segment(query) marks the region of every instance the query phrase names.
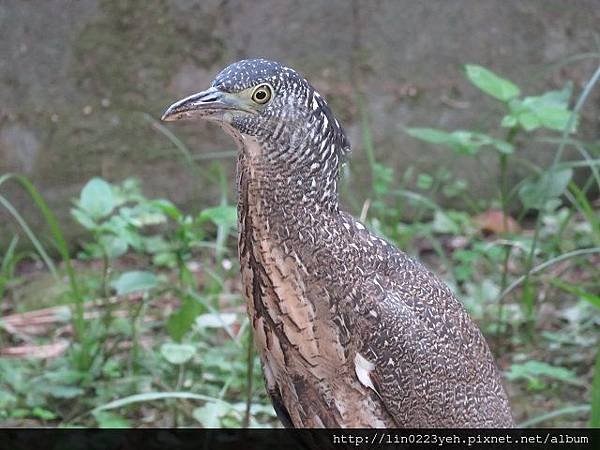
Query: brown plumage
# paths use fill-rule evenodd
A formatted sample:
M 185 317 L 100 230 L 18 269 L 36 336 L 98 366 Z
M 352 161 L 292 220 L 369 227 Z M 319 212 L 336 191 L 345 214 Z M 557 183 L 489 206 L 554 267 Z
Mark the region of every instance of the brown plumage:
M 339 209 L 336 185 L 340 166 L 350 149 L 348 140 L 323 98 L 296 71 L 267 60 L 246 60 L 231 65 L 218 74 L 211 88 L 175 103 L 164 114 L 165 121 L 196 116 L 218 122 L 239 144 L 238 183 L 239 254 L 244 288 L 255 340 L 260 351 L 267 388 L 279 417 L 287 427 L 509 427 L 514 423 L 496 365 L 481 332 L 468 316 L 464 308 L 442 281 L 426 268 L 365 228 L 361 223 Z

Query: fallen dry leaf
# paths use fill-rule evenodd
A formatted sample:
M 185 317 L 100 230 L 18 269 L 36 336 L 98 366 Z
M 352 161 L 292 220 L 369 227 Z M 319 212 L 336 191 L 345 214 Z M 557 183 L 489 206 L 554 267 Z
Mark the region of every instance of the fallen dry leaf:
M 40 345 L 25 345 L 0 348 L 0 353 L 3 357 L 22 358 L 53 358 L 61 355 L 66 351 L 69 346 L 69 340 L 59 340 L 50 344 Z
M 516 220 L 509 216 L 505 217 L 501 210 L 493 209 L 473 217 L 473 221 L 481 232 L 492 234 L 501 234 L 506 232 L 515 233 L 519 232 L 521 229 Z

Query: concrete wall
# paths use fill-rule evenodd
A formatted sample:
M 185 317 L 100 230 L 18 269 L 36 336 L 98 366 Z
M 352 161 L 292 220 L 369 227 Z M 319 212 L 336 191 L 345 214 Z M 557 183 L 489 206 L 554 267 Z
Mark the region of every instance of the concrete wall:
M 354 141 L 353 180 L 358 190 L 368 179 L 351 79 L 359 80 L 366 97 L 378 158 L 395 167 L 400 175 L 410 163 L 424 169 L 444 165 L 463 173 L 482 196 L 493 193 L 494 160 L 483 157 L 482 166 L 407 137 L 402 131 L 403 126 L 486 129 L 487 123 L 494 123 L 499 106 L 466 84 L 460 68 L 463 63 L 479 63 L 517 82 L 530 95 L 560 85 L 571 78 L 579 89 L 591 74 L 598 60 L 580 60 L 557 67 L 549 65 L 594 49 L 600 22 L 600 0 L 489 0 L 367 1 L 323 0 L 317 1 L 163 0 L 3 0 L 0 5 L 0 172 L 20 172 L 33 179 L 74 236 L 78 229 L 67 217 L 71 199 L 87 179 L 98 174 L 114 182 L 133 175 L 142 179 L 147 194 L 167 197 L 182 205 L 196 209 L 215 201 L 218 189 L 187 171 L 172 143 L 156 130 L 152 122 L 172 100 L 206 87 L 218 69 L 238 58 L 260 56 L 280 60 L 304 73 L 326 95 Z M 178 124 L 169 126 L 195 154 L 234 149 L 233 144 L 218 128 L 204 124 Z M 600 134 L 598 93 L 587 104 L 582 130 L 589 139 Z M 31 221 L 36 222 L 30 203 L 18 189 L 0 188 Z M 552 157 L 552 148 L 521 148 L 530 159 L 543 160 Z M 1 211 L 3 242 L 7 236 L 8 215 Z M 228 170 L 233 181 L 233 166 L 229 160 Z

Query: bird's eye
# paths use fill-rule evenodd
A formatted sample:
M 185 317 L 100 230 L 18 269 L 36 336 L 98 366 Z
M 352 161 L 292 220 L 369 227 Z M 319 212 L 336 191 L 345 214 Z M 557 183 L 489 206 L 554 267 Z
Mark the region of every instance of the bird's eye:
M 262 84 L 257 86 L 253 92 L 251 97 L 253 101 L 259 104 L 265 104 L 271 99 L 272 93 L 271 87 L 267 84 Z

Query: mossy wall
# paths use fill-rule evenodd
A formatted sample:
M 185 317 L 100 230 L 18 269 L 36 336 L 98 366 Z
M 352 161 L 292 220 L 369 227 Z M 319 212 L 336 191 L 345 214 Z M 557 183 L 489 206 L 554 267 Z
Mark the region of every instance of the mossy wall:
M 99 175 L 116 182 L 131 175 L 142 179 L 148 196 L 163 196 L 192 209 L 215 203 L 219 188 L 191 174 L 174 145 L 157 129 L 155 121 L 171 101 L 206 87 L 220 67 L 243 57 L 261 56 L 279 60 L 305 73 L 328 98 L 354 142 L 355 184 L 367 186 L 368 171 L 359 169 L 364 162 L 353 85 L 358 79 L 364 91 L 378 158 L 401 172 L 409 163 L 423 169 L 444 165 L 463 174 L 481 195 L 493 195 L 494 160 L 482 161 L 488 173 L 466 160 L 409 138 L 402 132 L 402 126 L 428 126 L 446 128 L 483 128 L 494 120 L 499 105 L 484 98 L 464 81 L 460 65 L 470 62 L 484 65 L 520 84 L 528 94 L 560 86 L 569 78 L 580 88 L 594 68 L 595 60 L 581 60 L 553 68 L 548 66 L 578 54 L 593 51 L 600 15 L 597 0 L 453 1 L 292 1 L 178 0 L 63 0 L 0 2 L 0 173 L 19 171 L 32 179 L 58 213 L 72 238 L 79 232 L 68 216 L 70 200 L 90 177 Z M 204 124 L 177 124 L 169 126 L 194 154 L 234 149 L 232 141 L 215 127 Z M 591 139 L 600 133 L 598 94 L 589 101 L 582 125 L 584 134 Z M 17 188 L 1 189 L 33 224 L 41 225 L 29 201 Z M 5 213 L 0 211 L 2 242 L 16 229 Z M 529 148 L 526 156 L 538 161 L 551 159 L 551 153 Z M 233 181 L 233 163 L 226 161 Z

